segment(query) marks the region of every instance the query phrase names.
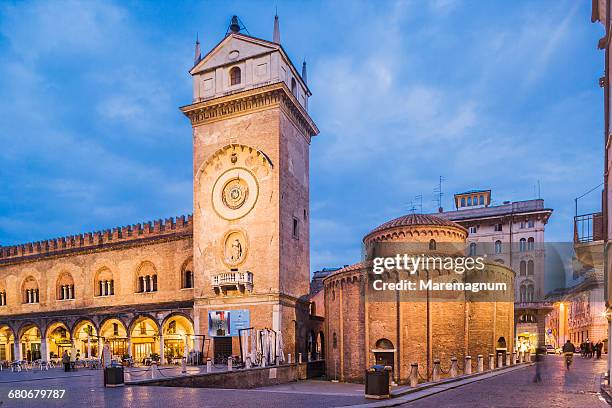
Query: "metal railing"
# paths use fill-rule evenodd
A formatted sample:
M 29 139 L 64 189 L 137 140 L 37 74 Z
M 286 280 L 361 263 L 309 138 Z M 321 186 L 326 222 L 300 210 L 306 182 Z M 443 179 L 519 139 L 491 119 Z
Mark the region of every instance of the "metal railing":
M 603 238 L 603 217 L 601 212 L 597 213 L 594 213 L 578 215 L 574 217 L 574 243 L 587 243 L 602 240 Z

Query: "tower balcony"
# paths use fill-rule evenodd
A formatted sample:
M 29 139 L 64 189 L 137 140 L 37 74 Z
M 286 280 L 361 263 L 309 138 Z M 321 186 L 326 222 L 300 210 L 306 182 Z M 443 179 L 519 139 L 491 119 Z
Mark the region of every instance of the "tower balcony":
M 243 272 L 239 271 L 232 271 L 228 272 L 224 272 L 216 274 L 211 277 L 211 284 L 216 294 L 220 294 L 221 293 L 226 294 L 228 290 L 236 290 L 242 293 L 246 291 L 251 292 L 253 288 L 253 276 L 252 272 L 246 271 Z

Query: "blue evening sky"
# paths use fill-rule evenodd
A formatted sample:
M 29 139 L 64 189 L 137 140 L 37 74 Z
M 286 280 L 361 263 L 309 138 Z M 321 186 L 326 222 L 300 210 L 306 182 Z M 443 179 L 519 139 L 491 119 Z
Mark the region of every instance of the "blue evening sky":
M 590 23 L 591 1 L 468 1 L 454 0 L 367 2 L 155 1 L 0 1 L 0 245 L 7 245 L 96 230 L 192 212 L 191 125 L 177 108 L 190 103 L 192 86 L 188 72 L 193 60 L 193 43 L 198 32 L 204 53 L 223 37 L 232 14 L 238 14 L 252 35 L 271 40 L 275 5 L 280 16 L 281 42 L 297 65 L 306 57 L 311 91 L 310 113 L 322 132 L 311 145 L 311 270 L 359 261 L 361 237 L 383 221 L 408 213 L 416 195 L 423 195 L 423 212 L 436 211 L 433 191 L 439 175 L 445 176 L 443 206 L 452 207 L 452 193 L 478 188 L 492 188 L 494 202 L 536 198 L 538 179 L 546 206 L 555 209 L 547 230 L 547 240 L 570 241 L 575 198 L 601 182 L 603 165 L 602 91 L 597 84 L 603 70 L 603 53 L 595 48 L 604 31 L 600 25 Z M 599 211 L 598 191 L 581 200 L 579 212 Z

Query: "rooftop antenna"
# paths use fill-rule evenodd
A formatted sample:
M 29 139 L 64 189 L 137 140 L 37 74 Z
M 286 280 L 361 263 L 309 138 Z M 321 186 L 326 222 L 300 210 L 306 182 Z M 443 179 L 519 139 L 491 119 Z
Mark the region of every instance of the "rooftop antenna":
M 442 202 L 442 198 L 444 194 L 443 191 L 442 186 L 442 182 L 447 180 L 442 176 L 439 176 L 438 185 L 434 188 L 435 200 L 437 203 L 438 208 L 438 212 L 443 212 Z
M 538 178 L 537 183 L 538 199 L 541 199 L 541 190 L 540 181 Z
M 422 214 L 423 212 L 423 196 L 421 195 L 417 195 L 413 198 L 418 201 L 419 205 L 419 213 Z

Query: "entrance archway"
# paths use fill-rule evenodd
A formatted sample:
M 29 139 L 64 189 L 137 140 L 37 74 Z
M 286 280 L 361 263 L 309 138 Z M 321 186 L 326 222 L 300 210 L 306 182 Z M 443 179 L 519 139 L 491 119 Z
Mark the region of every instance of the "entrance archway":
M 70 356 L 73 345 L 69 329 L 64 323 L 59 322 L 55 322 L 48 327 L 46 336 L 48 340 L 50 358 L 61 358 L 64 351 L 67 351 Z
M 15 361 L 14 352 L 14 342 L 15 338 L 12 330 L 9 326 L 5 325 L 0 327 L 0 361 Z
M 100 336 L 102 339 L 103 343 L 109 343 L 111 354 L 113 359 L 120 359 L 129 354 L 128 347 L 128 341 L 127 330 L 122 321 L 116 318 L 110 318 L 103 322 L 100 328 Z
M 394 367 L 394 354 L 395 350 L 392 342 L 386 338 L 382 338 L 375 343 L 375 347 L 372 351 L 374 352 L 376 364 L 378 365 L 389 366 Z
M 81 358 L 90 358 L 94 356 L 99 357 L 98 350 L 98 336 L 94 324 L 88 320 L 82 320 L 75 326 L 73 334 L 75 347 L 77 350 L 77 355 Z
M 158 327 L 156 323 L 151 317 L 142 316 L 135 319 L 131 326 L 130 338 L 131 342 L 131 355 L 135 362 L 145 363 L 145 359 L 159 356 L 159 343 L 158 345 L 159 334 Z
M 34 323 L 23 326 L 21 330 L 21 335 L 19 336 L 20 342 L 21 359 L 23 360 L 32 361 L 41 360 L 41 334 L 40 329 Z
M 175 360 L 188 355 L 194 348 L 194 332 L 193 325 L 189 319 L 181 315 L 174 315 L 167 318 L 162 327 L 164 356 L 165 362 L 171 363 Z

